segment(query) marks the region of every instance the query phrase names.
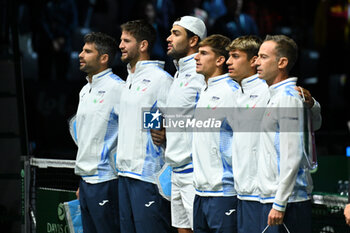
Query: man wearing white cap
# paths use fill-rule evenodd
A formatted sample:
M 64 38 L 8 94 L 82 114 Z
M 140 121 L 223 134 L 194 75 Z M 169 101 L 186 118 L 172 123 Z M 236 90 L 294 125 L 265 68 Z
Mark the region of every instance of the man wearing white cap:
M 196 73 L 196 61 L 193 59 L 198 51 L 198 45 L 200 41 L 206 37 L 207 32 L 206 27 L 203 21 L 193 16 L 183 16 L 174 22 L 172 27 L 170 36 L 167 38 L 168 46 L 167 54 L 173 58 L 177 71 L 173 83 L 170 88 L 167 100 L 166 107 L 176 108 L 181 115 L 192 116 L 202 88 L 205 86 L 204 76 Z M 171 129 L 167 129 L 166 136 L 167 141 L 166 145 L 165 160 L 172 168 L 171 208 L 172 226 L 178 228 L 178 233 L 185 233 L 192 232 L 193 226 L 193 206 L 195 191 L 193 184 L 192 145 L 192 133 L 185 130 Z M 154 138 L 158 136 L 154 130 Z

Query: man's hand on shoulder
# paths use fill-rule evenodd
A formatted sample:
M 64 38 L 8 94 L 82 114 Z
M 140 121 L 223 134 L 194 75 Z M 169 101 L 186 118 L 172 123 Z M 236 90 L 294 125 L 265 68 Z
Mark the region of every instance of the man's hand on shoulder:
M 300 93 L 299 94 L 302 98 L 307 106 L 307 107 L 311 109 L 313 107 L 314 103 L 314 99 L 312 97 L 310 92 L 306 89 L 302 87 L 298 86 L 296 86 L 295 89 L 296 90 Z

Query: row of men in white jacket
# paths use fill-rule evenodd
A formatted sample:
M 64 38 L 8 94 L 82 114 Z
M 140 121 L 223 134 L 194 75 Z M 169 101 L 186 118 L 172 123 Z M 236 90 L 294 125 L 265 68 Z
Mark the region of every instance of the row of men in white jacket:
M 244 201 L 254 201 L 258 203 L 271 203 L 274 209 L 284 212 L 288 203 L 297 203 L 310 200 L 312 189 L 312 180 L 310 174 L 310 163 L 308 155 L 304 151 L 305 142 L 304 137 L 304 110 L 303 101 L 295 89 L 297 78 L 289 78 L 270 86 L 256 74 L 239 79 L 240 85 L 235 82 L 229 84 L 228 80 L 232 81 L 227 74 L 216 77 L 209 78 L 207 87 L 202 90 L 197 106 L 197 113 L 203 113 L 203 109 L 198 108 L 206 108 L 222 123 L 219 131 L 213 132 L 195 132 L 193 138 L 193 146 L 194 182 L 197 196 L 235 196 Z M 315 100 L 311 110 L 312 122 L 316 131 L 321 126 L 320 105 Z M 252 219 L 247 223 L 251 225 L 263 218 L 258 210 L 253 210 L 259 213 Z M 221 116 L 214 113 L 221 108 L 226 108 Z M 246 228 L 242 227 L 240 232 L 248 232 Z M 238 109 L 232 112 L 228 109 Z M 264 230 L 260 228 L 260 232 Z
M 195 73 L 195 63 L 195 54 L 182 58 L 177 62 L 179 71 L 174 81 L 171 76 L 162 70 L 163 62 L 153 61 L 142 61 L 137 63 L 135 73 L 130 72 L 126 83 L 121 92 L 122 101 L 118 107 L 120 109 L 117 116 L 105 110 L 106 114 L 101 119 L 105 124 L 106 131 L 103 142 L 92 145 L 87 145 L 91 150 L 102 151 L 101 162 L 95 163 L 96 158 L 84 157 L 84 161 L 77 160 L 76 172 L 86 180 L 92 182 L 100 182 L 115 178 L 117 173 L 110 170 L 107 165 L 109 156 L 114 162 L 112 163 L 119 175 L 141 180 L 156 184 L 158 173 L 166 161 L 173 167 L 173 171 L 180 173 L 194 168 L 194 185 L 197 195 L 204 196 L 233 196 L 237 194 L 239 199 L 265 202 L 276 201 L 276 205 L 283 211 L 292 190 L 287 193 L 271 193 L 270 185 L 274 185 L 269 179 L 263 180 L 264 177 L 269 178 L 270 174 L 257 175 L 258 147 L 259 141 L 270 140 L 269 138 L 263 139 L 259 137 L 259 133 L 234 132 L 235 125 L 250 124 L 239 118 L 226 118 L 227 122 L 221 125 L 226 131 L 211 133 L 195 132 L 192 144 L 192 132 L 174 133 L 169 133 L 168 142 L 164 160 L 164 148 L 154 145 L 149 130 L 143 130 L 143 112 L 158 108 L 177 106 L 180 101 L 182 109 L 197 107 L 208 107 L 212 109 L 223 107 L 248 107 L 252 109 L 266 106 L 271 97 L 266 83 L 254 75 L 243 80 L 239 86 L 227 74 L 211 79 L 206 87 L 203 77 Z M 116 131 L 118 129 L 118 151 L 109 151 L 111 146 L 108 135 Z M 306 194 L 295 191 L 289 200 L 299 201 L 308 199 L 311 191 L 310 186 Z M 98 105 L 103 103 L 103 93 L 98 92 L 96 97 L 92 102 Z M 313 108 L 314 116 L 319 116 L 319 105 L 316 101 Z M 226 98 L 219 95 L 231 95 L 234 101 L 223 102 L 219 101 Z M 114 125 L 109 124 L 117 118 L 124 124 Z M 87 122 L 91 127 L 98 126 L 93 122 Z M 287 80 L 294 85 L 297 80 Z M 271 158 L 277 158 L 276 154 L 270 154 Z M 316 130 L 317 126 L 320 118 L 316 118 Z M 86 136 L 82 131 L 77 134 Z M 240 155 L 250 154 L 246 157 Z M 83 91 L 80 98 L 84 97 Z M 109 71 L 99 75 L 100 77 Z M 260 176 L 260 180 L 255 178 Z M 298 147 L 294 149 L 302 149 Z

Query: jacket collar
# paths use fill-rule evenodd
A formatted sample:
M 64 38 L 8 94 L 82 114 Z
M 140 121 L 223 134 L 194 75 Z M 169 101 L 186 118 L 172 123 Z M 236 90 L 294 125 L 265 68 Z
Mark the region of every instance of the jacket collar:
M 208 86 L 212 86 L 217 84 L 228 79 L 231 79 L 227 73 L 225 74 L 224 74 L 214 77 L 209 78 L 208 81 Z
M 195 63 L 194 57 L 195 57 L 197 53 L 187 56 L 182 58 L 178 60 L 179 61 L 174 60 L 174 64 L 176 68 L 179 72 L 183 72 L 190 69 L 193 69 L 193 63 Z
M 94 84 L 100 80 L 101 80 L 101 79 L 103 76 L 112 74 L 112 69 L 110 68 L 108 68 L 103 71 L 92 76 L 92 83 L 90 84 Z M 89 79 L 88 76 L 86 76 L 86 79 L 89 83 Z
M 136 64 L 135 72 L 133 73 L 131 73 L 131 68 L 129 63 L 127 66 L 128 74 L 136 74 L 143 71 L 145 69 L 151 66 L 155 66 L 160 68 L 163 69 L 164 67 L 164 61 L 152 60 L 145 60 L 141 61 L 138 61 Z
M 270 86 L 269 88 L 271 95 L 273 95 L 279 91 L 279 90 L 288 86 L 296 86 L 297 80 L 297 78 L 295 77 L 290 77 L 292 78 L 288 78 L 282 81 L 277 83 Z
M 241 86 L 243 90 L 246 89 L 250 89 L 255 87 L 261 84 L 261 82 L 265 82 L 265 81 L 259 78 L 258 75 L 259 74 L 255 74 L 251 76 L 246 78 L 241 81 Z

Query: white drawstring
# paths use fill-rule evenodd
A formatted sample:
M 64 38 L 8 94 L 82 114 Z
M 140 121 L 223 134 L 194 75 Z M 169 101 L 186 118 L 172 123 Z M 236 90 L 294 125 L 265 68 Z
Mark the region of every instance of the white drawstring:
M 285 228 L 287 232 L 287 233 L 291 233 L 290 232 L 286 225 L 285 224 L 284 222 L 283 225 Z M 265 232 L 269 227 L 269 225 L 267 225 L 263 231 L 262 233 L 266 233 Z
M 267 230 L 269 226 L 268 224 L 263 231 L 262 233 L 265 233 L 266 229 Z

